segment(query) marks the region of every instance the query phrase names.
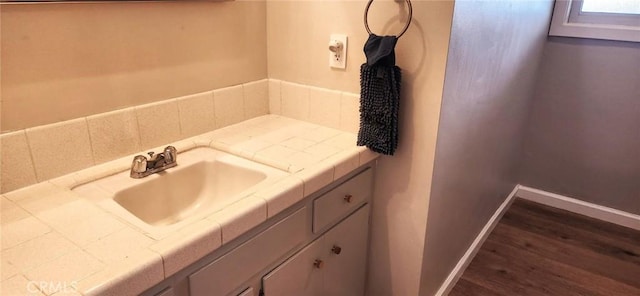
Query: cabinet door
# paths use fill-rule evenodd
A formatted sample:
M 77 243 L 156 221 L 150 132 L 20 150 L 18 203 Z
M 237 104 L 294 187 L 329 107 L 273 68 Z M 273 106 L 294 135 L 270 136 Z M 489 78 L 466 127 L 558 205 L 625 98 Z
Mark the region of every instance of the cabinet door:
M 265 296 L 328 296 L 322 293 L 323 269 L 326 268 L 325 262 L 315 260 L 325 260 L 319 256 L 323 248 L 323 244 L 322 239 L 318 239 L 279 266 L 263 278 L 263 287 Z
M 190 296 L 227 295 L 241 287 L 246 281 L 285 254 L 302 243 L 306 239 L 306 234 L 310 228 L 310 220 L 308 208 L 302 208 L 258 235 L 206 266 L 197 271 L 189 276 Z
M 323 239 L 325 248 L 322 254 L 327 258 L 326 267 L 324 271 L 324 277 L 323 286 L 324 290 L 323 295 L 340 296 L 363 296 L 365 287 L 369 215 L 369 205 L 366 205 L 325 234 Z

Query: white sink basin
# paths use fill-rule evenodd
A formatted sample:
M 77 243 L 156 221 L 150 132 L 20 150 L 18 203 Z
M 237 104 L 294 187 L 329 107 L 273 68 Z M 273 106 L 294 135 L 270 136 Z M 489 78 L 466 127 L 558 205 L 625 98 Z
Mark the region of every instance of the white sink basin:
M 287 175 L 285 172 L 226 153 L 209 148 L 197 148 L 178 154 L 178 166 L 141 179 L 130 178 L 128 171 L 94 181 L 72 189 L 81 195 L 95 201 L 105 209 L 117 215 L 152 235 L 167 231 L 215 212 L 253 193 L 261 187 L 272 183 Z
M 156 178 L 123 190 L 116 193 L 113 199 L 119 204 L 141 220 L 152 225 L 169 225 L 180 221 L 190 216 L 203 211 L 208 212 L 212 209 L 220 208 L 236 199 L 240 193 L 266 179 L 267 174 L 263 172 L 217 160 L 210 160 L 195 163 L 166 173 L 160 178 Z

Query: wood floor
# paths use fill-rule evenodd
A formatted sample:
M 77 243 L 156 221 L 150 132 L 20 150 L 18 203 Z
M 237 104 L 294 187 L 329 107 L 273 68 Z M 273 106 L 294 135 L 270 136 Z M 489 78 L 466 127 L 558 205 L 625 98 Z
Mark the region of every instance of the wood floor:
M 450 294 L 454 296 L 469 295 L 479 296 L 488 295 L 587 295 L 620 296 L 627 295 L 640 296 L 640 232 L 631 229 L 520 199 L 516 199 L 486 241 Z

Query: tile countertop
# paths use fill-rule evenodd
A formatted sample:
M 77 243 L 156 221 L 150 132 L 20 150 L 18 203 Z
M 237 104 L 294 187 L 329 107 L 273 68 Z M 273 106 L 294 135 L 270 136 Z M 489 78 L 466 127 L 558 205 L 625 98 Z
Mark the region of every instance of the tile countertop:
M 207 254 L 277 214 L 312 193 L 378 156 L 366 148 L 355 146 L 356 136 L 350 133 L 276 115 L 266 115 L 174 143 L 179 152 L 193 148 L 207 146 L 247 158 L 286 171 L 287 175 L 271 184 L 260 187 L 250 195 L 223 209 L 161 237 L 152 237 L 70 189 L 82 184 L 129 169 L 132 156 L 112 161 L 45 182 L 7 193 L 1 197 L 1 225 L 0 282 L 2 295 L 126 295 L 141 293 Z M 160 151 L 163 147 L 149 150 Z

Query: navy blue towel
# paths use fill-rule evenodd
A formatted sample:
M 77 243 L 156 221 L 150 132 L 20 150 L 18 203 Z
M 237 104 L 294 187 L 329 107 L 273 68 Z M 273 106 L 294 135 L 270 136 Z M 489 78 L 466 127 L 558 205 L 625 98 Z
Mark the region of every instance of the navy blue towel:
M 401 78 L 401 69 L 395 65 L 395 46 L 398 39 L 394 36 L 378 36 L 371 33 L 364 47 L 364 51 L 368 61 L 361 66 L 360 125 L 357 142 L 358 146 L 365 146 L 373 151 L 387 155 L 393 155 L 398 145 L 398 118 Z

